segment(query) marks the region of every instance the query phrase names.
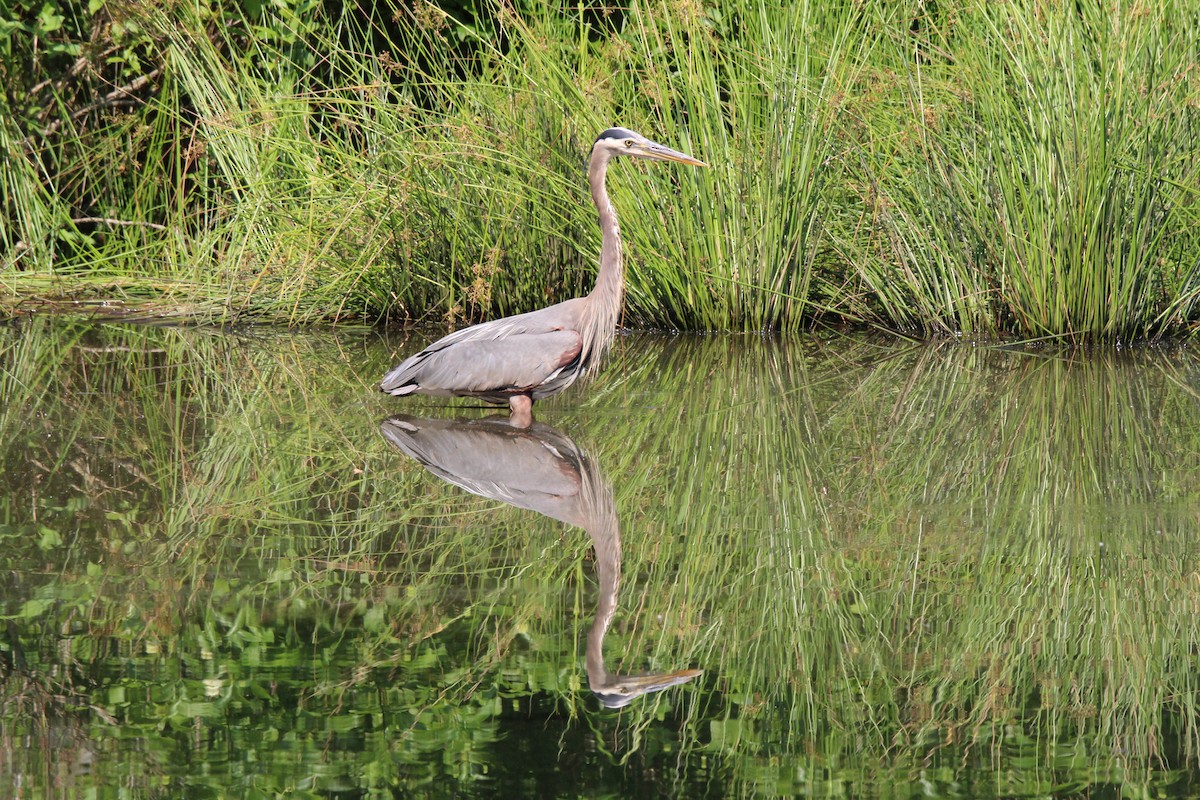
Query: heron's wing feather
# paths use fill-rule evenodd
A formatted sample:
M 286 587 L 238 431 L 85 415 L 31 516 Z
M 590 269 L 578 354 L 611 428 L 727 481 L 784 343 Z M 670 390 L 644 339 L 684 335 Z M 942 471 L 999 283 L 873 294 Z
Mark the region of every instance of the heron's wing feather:
M 571 336 L 578 340 L 576 320 L 581 311 L 580 300 L 574 299 L 540 310 L 487 322 L 454 332 L 431 344 L 390 371 L 381 382 L 381 389 L 392 394 L 407 394 L 416 392 L 450 394 L 461 393 L 472 394 L 489 389 L 499 389 L 528 385 L 529 375 L 536 374 L 541 363 L 561 361 L 562 353 L 574 346 Z M 558 363 L 548 374 L 564 364 Z
M 513 335 L 491 341 L 465 341 L 432 354 L 423 363 L 419 378 L 422 387 L 431 390 L 461 391 L 471 393 L 483 393 L 498 390 L 531 390 L 552 377 L 579 353 L 580 337 L 576 331 L 553 331 L 545 333 L 528 333 Z
M 440 350 L 462 342 L 475 341 L 492 341 L 522 334 L 548 333 L 569 328 L 578 329 L 578 319 L 583 309 L 583 298 L 576 298 L 541 309 L 478 324 L 451 333 L 425 348 L 424 352 Z
M 490 340 L 468 338 L 448 346 L 427 349 L 406 361 L 384 379 L 381 388 L 395 394 L 422 393 L 490 396 L 531 391 L 551 380 L 578 356 L 581 348 L 581 335 L 574 330 L 554 330 L 540 333 L 512 333 Z

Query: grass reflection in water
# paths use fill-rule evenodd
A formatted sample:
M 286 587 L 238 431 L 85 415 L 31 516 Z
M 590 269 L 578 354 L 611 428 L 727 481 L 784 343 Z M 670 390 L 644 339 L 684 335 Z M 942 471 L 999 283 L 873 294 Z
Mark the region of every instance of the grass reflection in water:
M 450 487 L 379 436 L 378 421 L 399 410 L 424 417 L 475 413 L 422 400 L 398 405 L 376 395 L 371 381 L 397 354 L 375 335 L 193 330 L 29 320 L 0 330 L 2 592 L 0 754 L 3 779 L 50 794 L 119 787 L 138 796 L 373 793 L 710 795 L 869 792 L 910 785 L 913 793 L 1012 795 L 1063 793 L 1121 783 L 1127 790 L 1186 795 L 1197 760 L 1197 560 L 1200 366 L 1188 346 L 1099 353 L 900 343 L 864 337 L 621 336 L 612 366 L 584 392 L 547 401 L 541 415 L 596 496 L 621 534 L 621 606 L 606 629 L 607 668 L 622 674 L 700 667 L 704 676 L 610 711 L 583 688 L 589 632 L 617 577 L 581 530 Z

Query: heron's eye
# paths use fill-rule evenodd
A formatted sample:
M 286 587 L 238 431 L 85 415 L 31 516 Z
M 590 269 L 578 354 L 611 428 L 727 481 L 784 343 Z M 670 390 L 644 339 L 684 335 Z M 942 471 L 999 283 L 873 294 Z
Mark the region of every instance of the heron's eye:
M 628 139 L 624 140 L 624 145 L 628 148 L 632 147 L 634 145 L 634 141 L 631 139 Z

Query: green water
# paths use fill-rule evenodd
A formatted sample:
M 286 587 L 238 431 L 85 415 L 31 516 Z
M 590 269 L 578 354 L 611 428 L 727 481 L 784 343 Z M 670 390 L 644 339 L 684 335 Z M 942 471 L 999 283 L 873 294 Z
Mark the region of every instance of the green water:
M 828 333 L 797 337 L 624 335 L 600 377 L 534 408 L 539 424 L 527 434 L 504 430 L 467 405 L 379 396 L 372 382 L 425 338 L 389 339 L 368 331 L 211 330 L 27 319 L 0 327 L 0 797 L 257 797 L 1188 796 L 1200 794 L 1200 364 L 1194 347 L 1177 345 L 1088 352 L 934 344 Z

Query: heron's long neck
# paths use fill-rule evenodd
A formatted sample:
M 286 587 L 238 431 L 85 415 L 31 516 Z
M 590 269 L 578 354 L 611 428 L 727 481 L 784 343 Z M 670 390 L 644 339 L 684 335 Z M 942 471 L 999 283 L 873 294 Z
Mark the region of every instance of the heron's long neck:
M 621 238 L 617 216 L 606 192 L 605 179 L 610 153 L 594 150 L 590 159 L 588 176 L 592 197 L 598 211 L 602 240 L 599 269 L 595 287 L 588 298 L 592 308 L 591 320 L 593 338 L 591 352 L 584 354 L 585 363 L 603 356 L 613 341 L 623 299 L 624 281 Z

